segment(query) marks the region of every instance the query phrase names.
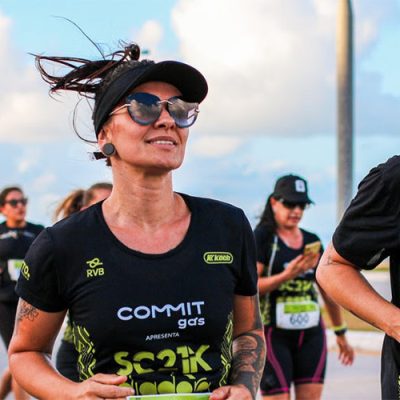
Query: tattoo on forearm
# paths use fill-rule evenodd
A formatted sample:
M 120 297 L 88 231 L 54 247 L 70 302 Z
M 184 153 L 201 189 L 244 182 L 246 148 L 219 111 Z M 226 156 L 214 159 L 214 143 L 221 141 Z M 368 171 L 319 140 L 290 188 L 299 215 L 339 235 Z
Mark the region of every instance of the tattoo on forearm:
M 232 368 L 230 378 L 230 384 L 243 384 L 248 388 L 254 400 L 255 399 L 263 371 L 265 359 L 265 342 L 262 332 L 247 332 L 237 337 L 233 343 L 233 353 Z
M 18 306 L 17 315 L 17 321 L 22 321 L 23 319 L 27 319 L 31 321 L 33 321 L 39 314 L 38 310 L 36 308 L 25 301 L 21 299 Z
M 333 259 L 333 254 L 332 249 L 328 249 L 327 254 L 326 261 L 326 265 L 332 265 L 337 264 Z

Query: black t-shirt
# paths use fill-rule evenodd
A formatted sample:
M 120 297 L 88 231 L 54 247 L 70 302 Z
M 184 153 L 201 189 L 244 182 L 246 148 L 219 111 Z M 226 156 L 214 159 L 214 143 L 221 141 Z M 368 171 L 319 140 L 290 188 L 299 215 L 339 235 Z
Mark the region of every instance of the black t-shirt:
M 357 194 L 346 211 L 333 236 L 333 244 L 337 252 L 343 257 L 361 269 L 373 269 L 385 258 L 390 255 L 392 260 L 398 266 L 400 245 L 400 157 L 396 156 L 391 158 L 385 163 L 372 169 L 359 185 Z M 397 295 L 395 304 L 399 306 Z
M 261 297 L 260 302 L 261 312 L 264 324 L 269 326 L 278 327 L 284 329 L 304 329 L 319 325 L 320 319 L 318 300 L 318 295 L 314 286 L 315 278 L 315 268 L 312 268 L 293 279 L 283 283 L 276 289 Z M 256 241 L 257 255 L 257 261 L 261 263 L 265 266 L 262 276 L 270 276 L 283 272 L 287 264 L 299 255 L 303 253 L 305 245 L 316 241 L 320 241 L 319 237 L 313 233 L 301 229 L 303 237 L 303 244 L 301 248 L 295 249 L 287 246 L 279 237 L 274 235 L 265 226 L 261 225 L 255 229 L 254 233 Z
M 70 217 L 45 230 L 35 241 L 25 259 L 27 266 L 26 273 L 21 275 L 17 285 L 17 293 L 25 300 L 41 310 L 53 312 L 69 309 L 73 325 L 75 346 L 79 353 L 78 366 L 81 379 L 85 379 L 99 372 L 125 375 L 137 394 L 150 394 L 174 392 L 204 392 L 227 383 L 232 355 L 232 316 L 234 295 L 252 296 L 257 294 L 257 281 L 254 240 L 250 226 L 242 210 L 221 202 L 182 195 L 191 211 L 191 221 L 186 236 L 177 247 L 163 254 L 146 254 L 127 248 L 110 231 L 104 220 L 100 203 Z
M 34 224 L 27 222 L 24 228 L 9 228 L 4 221 L 0 226 L 0 301 L 17 301 L 18 298 L 14 292 L 15 282 L 18 278 L 20 269 L 25 255 L 33 241 L 44 228 L 43 226 Z
M 385 162 L 372 169 L 359 185 L 357 194 L 346 211 L 333 236 L 333 244 L 337 252 L 344 258 L 361 269 L 373 269 L 386 257 L 390 256 L 390 272 L 392 295 L 392 303 L 400 308 L 400 156 L 394 156 Z M 400 369 L 400 345 L 391 338 L 387 343 L 391 343 Z

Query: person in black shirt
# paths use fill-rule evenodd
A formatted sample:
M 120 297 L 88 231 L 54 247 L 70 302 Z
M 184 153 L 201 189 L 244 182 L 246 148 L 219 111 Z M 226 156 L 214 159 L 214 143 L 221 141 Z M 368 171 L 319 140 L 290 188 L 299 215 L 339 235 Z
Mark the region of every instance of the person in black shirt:
M 112 188 L 112 184 L 107 182 L 97 182 L 89 187 L 87 190 L 81 189 L 77 189 L 73 191 L 60 202 L 55 211 L 54 220 L 57 221 L 89 207 L 94 204 L 105 199 L 111 194 Z M 79 382 L 78 363 L 79 354 L 74 347 L 73 332 L 73 326 L 68 315 L 65 329 L 56 354 L 56 369 L 64 376 L 75 382 Z
M 320 257 L 322 249 L 321 242 L 318 236 L 299 227 L 305 208 L 312 202 L 308 195 L 307 182 L 301 177 L 294 175 L 284 175 L 277 180 L 273 193 L 269 196 L 263 213 L 255 230 L 257 249 L 257 265 L 259 276 L 258 284 L 267 346 L 267 359 L 260 387 L 264 399 L 289 399 L 291 386 L 294 383 L 296 398 L 317 400 L 321 398 L 325 373 L 327 350 L 324 325 L 322 321 L 315 283 L 315 268 Z M 354 352 L 346 339 L 340 308 L 321 291 L 336 334 L 339 351 L 339 358 L 343 364 L 349 365 L 353 363 Z
M 14 289 L 19 274 L 23 259 L 30 245 L 43 228 L 43 226 L 30 223 L 26 221 L 26 211 L 27 199 L 20 187 L 11 186 L 3 189 L 0 193 L 0 211 L 6 219 L 0 225 L 0 334 L 5 345 L 8 349 L 13 330 L 18 299 Z M 8 392 L 13 389 L 14 395 L 17 400 L 28 398 L 27 394 L 22 390 L 16 382 L 12 382 L 10 371 L 7 368 L 0 381 L 0 399 L 5 398 Z
M 358 186 L 358 192 L 345 212 L 333 235 L 332 242 L 325 251 L 317 269 L 317 280 L 326 292 L 340 304 L 358 316 L 386 333 L 383 345 L 381 368 L 381 379 L 382 399 L 398 399 L 400 391 L 400 309 L 400 234 L 400 156 L 395 156 L 373 168 Z M 386 257 L 390 257 L 390 277 L 392 293 L 392 302 L 386 300 L 367 282 L 361 271 L 376 268 Z
M 210 393 L 210 400 L 255 399 L 265 357 L 265 343 L 259 311 L 254 239 L 250 225 L 242 210 L 220 201 L 189 196 L 173 191 L 172 172 L 182 164 L 190 126 L 196 121 L 201 101 L 205 98 L 208 90 L 205 78 L 194 67 L 175 61 L 139 60 L 140 50 L 137 45 L 128 45 L 123 50 L 97 61 L 74 58 L 35 56 L 40 72 L 53 90 L 73 90 L 94 99 L 93 120 L 99 151 L 95 152 L 95 158 L 105 158 L 113 173 L 113 191 L 107 199 L 48 228 L 37 238 L 25 259 L 25 267 L 16 287 L 21 299 L 18 307 L 16 328 L 9 350 L 11 369 L 22 386 L 36 397 L 57 399 L 82 398 L 122 398 L 134 392 L 138 395 L 174 393 Z M 75 348 L 79 351 L 78 364 L 80 383 L 72 382 L 55 371 L 46 359 L 67 310 L 71 315 Z M 44 61 L 72 68 L 64 76 L 55 76 L 45 71 Z

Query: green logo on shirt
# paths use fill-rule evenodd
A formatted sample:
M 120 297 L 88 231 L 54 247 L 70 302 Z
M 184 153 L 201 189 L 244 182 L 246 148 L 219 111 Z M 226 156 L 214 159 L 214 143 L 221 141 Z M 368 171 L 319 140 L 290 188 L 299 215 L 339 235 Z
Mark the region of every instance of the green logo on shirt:
M 25 278 L 27 280 L 31 279 L 30 278 L 30 274 L 29 267 L 25 262 L 23 262 L 20 269 L 21 269 L 21 273 Z
M 233 261 L 233 255 L 229 252 L 205 252 L 203 256 L 204 261 L 208 264 L 231 264 Z
M 86 261 L 87 266 L 88 264 L 88 268 L 86 271 L 87 278 L 99 276 L 101 276 L 105 274 L 104 268 L 100 267 L 104 264 L 100 261 L 100 259 L 96 257 L 90 260 Z

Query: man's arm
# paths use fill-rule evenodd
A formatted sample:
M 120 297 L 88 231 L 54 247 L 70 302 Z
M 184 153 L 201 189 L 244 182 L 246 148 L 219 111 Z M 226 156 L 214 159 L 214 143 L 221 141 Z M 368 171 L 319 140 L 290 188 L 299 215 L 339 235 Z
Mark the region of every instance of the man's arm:
M 372 325 L 382 330 L 400 342 L 400 310 L 377 293 L 364 277 L 358 268 L 340 256 L 331 243 L 323 254 L 317 269 L 316 275 L 318 283 L 327 293 L 333 300 L 360 318 L 366 321 Z

